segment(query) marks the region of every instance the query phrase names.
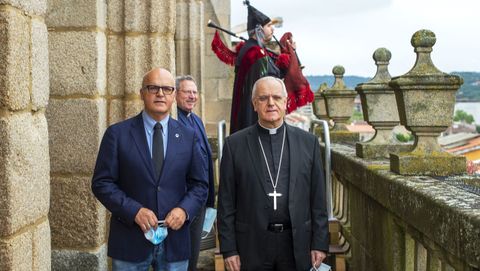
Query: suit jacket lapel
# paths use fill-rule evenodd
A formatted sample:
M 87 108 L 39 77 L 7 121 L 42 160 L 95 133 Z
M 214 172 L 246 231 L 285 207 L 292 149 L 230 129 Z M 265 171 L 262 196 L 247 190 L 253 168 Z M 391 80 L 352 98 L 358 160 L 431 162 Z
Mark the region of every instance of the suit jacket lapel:
M 264 190 L 266 195 L 269 193 L 273 192 L 273 188 L 265 179 L 265 174 L 264 167 L 265 163 L 263 155 L 260 149 L 260 145 L 258 142 L 258 131 L 256 126 L 252 126 L 248 134 L 247 138 L 247 142 L 250 154 L 250 160 L 254 168 L 257 175 L 257 178 L 260 182 Z
M 153 180 L 155 179 L 154 168 L 147 142 L 146 138 L 145 129 L 143 124 L 143 120 L 141 112 L 136 118 L 133 124 L 132 123 L 132 128 L 130 132 L 134 140 L 136 146 L 142 158 L 147 169 Z
M 209 156 L 211 156 L 211 151 L 210 147 L 204 126 L 200 119 L 197 115 L 192 113 L 192 117 L 194 122 L 199 128 L 201 135 L 203 141 L 206 148 L 206 150 Z
M 289 181 L 289 199 L 292 199 L 294 198 L 295 185 L 297 181 L 296 174 L 300 165 L 299 163 L 301 154 L 299 153 L 300 147 L 299 137 L 294 135 L 296 132 L 294 128 L 286 124 L 285 123 L 287 130 L 288 141 L 289 147 L 290 160 Z M 292 202 L 291 200 L 288 202 Z

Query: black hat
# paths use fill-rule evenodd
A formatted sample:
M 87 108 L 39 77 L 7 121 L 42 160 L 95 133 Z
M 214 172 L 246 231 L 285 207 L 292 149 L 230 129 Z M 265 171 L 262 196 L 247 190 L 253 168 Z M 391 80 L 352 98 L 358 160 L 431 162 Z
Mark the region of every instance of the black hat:
M 244 4 L 248 6 L 248 15 L 247 30 L 251 30 L 255 29 L 256 25 L 259 24 L 263 26 L 270 22 L 271 20 L 270 18 L 249 4 L 249 1 L 244 1 Z

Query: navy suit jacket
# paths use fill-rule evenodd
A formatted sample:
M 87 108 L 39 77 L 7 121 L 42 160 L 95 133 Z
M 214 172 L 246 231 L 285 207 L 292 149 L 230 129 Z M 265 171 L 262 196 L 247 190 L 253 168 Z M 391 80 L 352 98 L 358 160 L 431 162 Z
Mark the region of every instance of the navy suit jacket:
M 105 133 L 100 147 L 92 180 L 92 191 L 102 204 L 112 213 L 108 246 L 108 256 L 124 261 L 137 262 L 144 260 L 153 250 L 153 244 L 146 239 L 141 229 L 134 221 L 136 215 L 142 206 L 153 211 L 159 220 L 163 220 L 170 210 L 176 207 L 183 208 L 192 219 L 204 204 L 207 196 L 208 185 L 197 136 L 193 129 L 181 125 L 171 117 L 168 123 L 168 143 L 162 171 L 158 181 L 154 176 L 154 167 L 148 147 L 143 121 L 142 113 L 135 117 L 110 126 Z M 190 241 L 188 225 L 188 220 L 181 229 L 175 231 L 169 229 L 165 244 L 167 261 L 173 262 L 187 260 L 190 255 Z
M 202 139 L 207 149 L 202 149 L 202 155 L 203 161 L 208 168 L 208 179 L 209 183 L 208 196 L 206 204 L 207 207 L 214 207 L 215 199 L 214 170 L 212 156 L 212 152 L 204 126 L 202 120 L 195 114 L 191 112 L 191 116 L 198 128 L 199 126 L 201 141 Z M 178 120 L 189 128 L 190 126 L 189 122 L 185 115 L 179 112 L 178 115 Z

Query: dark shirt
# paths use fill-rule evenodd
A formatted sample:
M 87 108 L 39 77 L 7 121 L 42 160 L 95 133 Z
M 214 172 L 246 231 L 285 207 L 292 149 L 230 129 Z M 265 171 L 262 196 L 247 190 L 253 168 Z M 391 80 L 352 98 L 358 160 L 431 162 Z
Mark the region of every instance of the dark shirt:
M 269 200 L 271 200 L 272 204 L 270 209 L 269 220 L 270 223 L 282 223 L 286 224 L 290 223 L 290 219 L 288 207 L 288 201 L 290 161 L 288 139 L 288 135 L 286 135 L 281 167 L 279 174 L 280 174 L 276 189 L 277 193 L 283 194 L 279 197 L 277 197 L 277 210 L 273 210 L 273 197 L 269 196 Z M 277 129 L 277 133 L 270 135 L 268 130 L 257 124 L 261 141 L 263 146 L 273 180 L 273 183 L 275 183 L 279 165 L 283 138 L 283 133 L 286 132 L 284 124 Z M 273 192 L 272 182 L 268 173 L 263 154 L 261 159 L 265 174 L 265 181 L 270 189 L 269 193 Z
M 201 136 L 201 132 L 200 128 L 193 118 L 193 117 L 190 112 L 188 112 L 184 110 L 179 107 L 177 107 L 178 111 L 179 114 L 183 114 L 186 118 L 188 121 L 189 126 L 194 129 L 197 135 L 198 136 L 200 137 Z M 207 150 L 207 148 L 205 145 L 205 144 L 204 140 L 199 140 L 200 145 L 202 150 Z M 207 153 L 203 154 L 206 155 L 206 154 Z

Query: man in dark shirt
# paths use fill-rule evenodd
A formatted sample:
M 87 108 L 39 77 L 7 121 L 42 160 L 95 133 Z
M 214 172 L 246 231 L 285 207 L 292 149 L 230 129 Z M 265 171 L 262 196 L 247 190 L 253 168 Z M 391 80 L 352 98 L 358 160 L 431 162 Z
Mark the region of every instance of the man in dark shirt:
M 189 271 L 195 271 L 199 254 L 202 230 L 205 216 L 206 208 L 214 208 L 215 195 L 214 186 L 214 172 L 211 148 L 209 144 L 206 132 L 202 121 L 193 111 L 194 108 L 198 99 L 198 92 L 195 80 L 192 76 L 187 75 L 185 76 L 180 76 L 176 78 L 176 87 L 177 91 L 176 95 L 178 118 L 179 121 L 186 126 L 194 129 L 198 137 L 200 138 L 199 143 L 202 154 L 202 160 L 209 182 L 208 196 L 206 204 L 200 211 L 198 216 L 194 218 L 190 226 L 191 248 L 191 255 L 188 268 Z

